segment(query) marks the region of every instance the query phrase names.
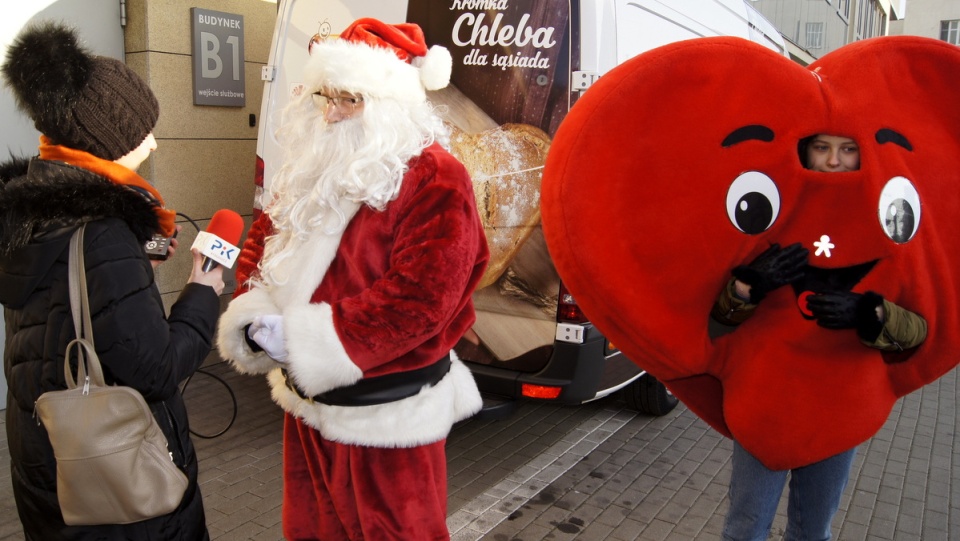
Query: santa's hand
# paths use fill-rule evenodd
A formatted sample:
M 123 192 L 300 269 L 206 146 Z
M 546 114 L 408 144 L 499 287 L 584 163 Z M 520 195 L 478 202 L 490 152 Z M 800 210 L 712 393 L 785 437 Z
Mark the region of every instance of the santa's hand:
M 287 355 L 283 330 L 283 315 L 268 315 L 258 316 L 254 319 L 247 332 L 249 338 L 258 344 L 268 356 L 281 363 L 285 362 Z

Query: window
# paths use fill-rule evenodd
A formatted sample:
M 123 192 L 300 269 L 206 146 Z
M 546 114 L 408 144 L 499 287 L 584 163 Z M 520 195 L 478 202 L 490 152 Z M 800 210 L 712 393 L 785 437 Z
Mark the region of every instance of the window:
M 824 22 L 816 22 L 812 23 L 808 22 L 806 25 L 806 47 L 809 49 L 819 49 L 823 48 Z
M 844 21 L 849 20 L 850 12 L 850 0 L 838 0 L 837 7 L 837 11 Z
M 960 45 L 960 20 L 947 20 L 941 21 L 940 38 L 942 40 L 955 45 Z

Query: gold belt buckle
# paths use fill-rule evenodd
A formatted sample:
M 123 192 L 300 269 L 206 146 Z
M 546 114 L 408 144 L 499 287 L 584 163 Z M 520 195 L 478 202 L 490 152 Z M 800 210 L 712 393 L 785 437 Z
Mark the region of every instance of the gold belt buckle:
M 286 369 L 280 369 L 285 379 L 286 384 L 288 388 L 292 391 L 300 398 L 312 404 L 314 401 L 312 397 L 305 397 L 302 393 L 295 385 L 292 381 Z

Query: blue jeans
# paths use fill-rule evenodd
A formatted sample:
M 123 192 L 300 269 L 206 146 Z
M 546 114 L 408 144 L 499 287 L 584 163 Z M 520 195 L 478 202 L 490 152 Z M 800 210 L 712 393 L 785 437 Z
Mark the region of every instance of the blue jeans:
M 788 522 L 784 537 L 784 541 L 828 541 L 831 537 L 831 522 L 839 506 L 842 494 L 847 483 L 856 448 L 807 466 L 789 470 L 790 475 L 788 509 Z M 769 533 L 788 474 L 788 470 L 776 471 L 768 469 L 734 440 L 731 478 L 729 492 L 730 507 L 724 524 L 723 537 L 724 541 L 765 541 Z

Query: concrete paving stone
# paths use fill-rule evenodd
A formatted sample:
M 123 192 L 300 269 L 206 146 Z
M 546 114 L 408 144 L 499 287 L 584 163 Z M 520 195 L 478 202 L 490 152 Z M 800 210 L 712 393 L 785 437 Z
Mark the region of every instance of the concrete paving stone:
M 641 538 L 639 536 L 645 524 L 642 523 L 627 516 L 623 522 L 619 525 L 610 533 L 609 538 L 612 541 L 634 541 Z
M 902 490 L 900 489 L 889 486 L 881 486 L 878 493 L 877 498 L 878 505 L 881 503 L 892 505 L 895 509 L 899 504 L 903 494 Z
M 676 525 L 671 534 L 685 535 L 687 540 L 702 538 L 702 532 L 708 521 L 708 517 L 692 517 L 688 515 Z
M 594 520 L 595 523 L 603 524 L 609 526 L 611 530 L 620 525 L 627 517 L 623 512 L 623 508 L 607 504 L 605 507 L 599 507 L 600 513 Z
M 514 493 L 519 496 L 527 498 L 532 498 L 538 495 L 544 488 L 548 486 L 547 484 L 531 479 L 520 486 Z
M 248 507 L 260 515 L 257 518 L 258 523 L 271 524 L 279 522 L 282 504 L 282 491 L 276 491 L 268 497 L 261 498 L 259 502 L 252 502 Z
M 254 513 L 250 513 L 251 508 L 251 504 L 259 503 L 262 499 L 248 492 L 245 492 L 232 499 L 223 500 L 220 504 L 213 508 L 227 515 L 231 515 L 237 512 L 244 512 L 248 513 L 248 517 L 253 517 L 258 516 Z
M 894 538 L 907 536 L 908 537 L 912 535 L 914 539 L 920 539 L 922 531 L 922 522 L 921 518 L 901 515 L 898 518 Z
M 856 480 L 856 487 L 858 492 L 869 493 L 875 495 L 879 493 L 882 471 L 880 476 L 875 477 L 862 470 Z
M 250 541 L 284 541 L 281 527 L 278 525 L 266 529 L 258 534 L 252 537 Z
M 873 511 L 872 507 L 865 507 L 857 505 L 853 505 L 848 508 L 845 514 L 845 519 L 844 523 L 849 523 L 863 525 L 868 525 L 873 515 Z
M 551 532 L 553 527 L 548 527 L 534 523 L 535 524 L 530 524 L 523 529 L 515 536 L 509 539 L 511 541 L 535 541 L 547 539 Z
M 247 493 L 254 489 L 261 487 L 263 483 L 253 478 L 249 471 L 246 471 L 247 475 L 243 476 L 244 471 L 236 470 L 228 475 L 220 478 L 223 479 L 230 476 L 235 476 L 236 482 L 227 482 L 228 486 L 223 487 L 220 491 L 220 494 L 232 499 L 242 494 Z
M 890 461 L 892 462 L 888 462 L 887 467 L 883 473 L 881 479 L 881 490 L 885 488 L 894 490 L 899 492 L 902 488 L 905 481 L 905 463 L 899 463 Z
M 485 491 L 485 493 L 496 498 L 505 498 L 516 490 L 521 484 L 505 479 L 496 485 Z
M 262 533 L 266 528 L 258 524 L 252 522 L 248 522 L 232 530 L 225 532 L 221 539 L 228 541 L 237 541 L 248 540 Z
M 582 505 L 589 499 L 590 495 L 585 493 L 574 490 L 563 492 L 562 496 L 556 499 L 553 505 L 560 509 L 571 511 L 578 508 Z
M 612 505 L 621 492 L 609 487 L 604 487 L 589 497 L 587 501 L 592 504 L 604 509 L 611 509 L 612 507 L 616 507 L 616 512 L 620 513 L 621 507 Z
M 491 508 L 480 514 L 471 524 L 470 528 L 485 534 L 506 519 L 509 513 L 504 513 L 496 509 Z
M 526 506 L 524 506 L 509 514 L 506 519 L 501 522 L 488 532 L 486 536 L 489 539 L 514 539 L 523 529 L 532 524 L 539 517 L 535 514 L 530 512 Z
M 0 539 L 15 539 L 19 536 L 22 536 L 22 527 L 19 518 L 16 514 L 16 511 L 13 511 L 13 517 L 12 517 L 0 522 Z
M 893 539 L 896 524 L 895 520 L 887 520 L 889 519 L 875 517 L 871 522 L 868 528 L 869 537 L 878 541 L 883 540 Z
M 478 516 L 497 504 L 499 503 L 499 499 L 487 494 L 481 494 L 472 500 L 462 508 L 463 511 Z
M 467 529 L 463 529 L 458 531 L 451 534 L 451 541 L 476 541 L 482 538 L 483 533 L 472 530 Z
M 937 531 L 947 531 L 948 521 L 947 514 L 936 511 L 932 511 L 928 507 L 924 514 L 923 521 L 924 533 L 928 530 Z
M 834 532 L 838 532 L 837 537 L 838 540 L 849 541 L 864 541 L 867 539 L 868 531 L 868 526 L 864 524 L 858 524 L 847 521 L 839 528 L 834 528 Z
M 268 485 L 275 482 L 279 479 L 282 479 L 282 463 L 277 463 L 268 468 L 260 470 L 259 472 L 252 475 L 252 479 L 253 479 L 259 482 L 263 485 Z
M 667 538 L 673 530 L 676 525 L 659 519 L 654 519 L 647 524 L 643 529 L 638 539 L 649 539 L 652 541 L 663 540 Z
M 255 515 L 251 509 L 246 512 L 236 512 L 226 515 L 211 523 L 208 518 L 208 524 L 212 524 L 224 532 L 230 532 L 250 522 Z
M 614 529 L 615 528 L 599 522 L 594 522 L 594 523 L 587 525 L 579 534 L 575 539 L 582 539 L 586 540 L 590 539 L 595 540 L 604 540 L 609 538 Z

